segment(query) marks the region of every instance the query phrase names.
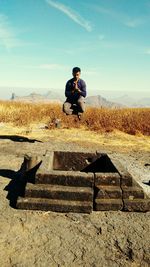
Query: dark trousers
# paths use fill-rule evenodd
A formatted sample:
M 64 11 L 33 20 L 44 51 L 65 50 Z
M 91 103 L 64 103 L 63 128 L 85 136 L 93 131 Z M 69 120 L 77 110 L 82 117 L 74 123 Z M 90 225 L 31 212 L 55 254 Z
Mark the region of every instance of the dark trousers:
M 74 105 L 76 105 L 77 110 L 77 114 L 79 115 L 85 111 L 85 98 L 82 96 L 80 96 L 76 103 L 73 103 L 69 102 L 66 100 L 63 105 L 63 111 L 68 115 L 70 115 L 74 113 Z

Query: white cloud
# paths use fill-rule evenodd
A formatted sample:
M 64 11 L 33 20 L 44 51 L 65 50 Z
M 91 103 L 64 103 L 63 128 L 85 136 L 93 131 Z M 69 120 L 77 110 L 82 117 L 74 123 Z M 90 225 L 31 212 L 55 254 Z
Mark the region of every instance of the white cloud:
M 22 45 L 21 41 L 17 38 L 15 32 L 11 27 L 9 22 L 8 17 L 2 14 L 0 14 L 0 46 L 1 46 L 5 47 L 8 51 L 11 48 L 16 47 Z
M 86 20 L 75 11 L 69 7 L 62 4 L 62 3 L 50 0 L 46 0 L 47 3 L 51 6 L 61 11 L 62 12 L 72 20 L 84 28 L 89 32 L 92 31 L 92 27 L 90 22 Z
M 0 14 L 0 45 L 5 47 L 7 49 L 14 47 L 19 45 L 19 42 L 16 37 L 13 31 L 10 27 L 7 16 Z
M 94 69 L 89 69 L 84 71 L 84 75 L 92 76 L 95 75 L 99 75 L 100 71 L 96 69 L 92 68 Z
M 67 66 L 59 64 L 42 64 L 37 67 L 44 70 L 64 70 L 68 67 Z
M 46 71 L 64 71 L 70 73 L 72 69 L 73 66 L 66 65 L 54 63 L 43 63 L 45 64 L 36 65 L 24 66 L 25 68 L 30 69 L 37 69 L 43 71 L 41 70 Z M 99 75 L 100 72 L 101 71 L 95 68 L 91 68 L 87 69 L 86 66 L 82 72 L 82 74 L 88 76 Z
M 124 24 L 129 27 L 134 28 L 139 26 L 144 23 L 144 20 L 143 20 L 139 18 L 131 19 L 132 18 L 127 18 L 124 20 Z
M 145 23 L 147 18 L 146 16 L 144 17 L 130 17 L 126 14 L 125 13 L 117 12 L 114 10 L 110 8 L 109 10 L 109 8 L 105 8 L 101 6 L 97 5 L 90 5 L 91 8 L 95 10 L 95 11 L 100 13 L 103 14 L 104 14 L 111 17 L 116 20 L 117 20 L 123 24 L 124 25 L 131 28 L 134 28 Z
M 70 68 L 66 65 L 59 64 L 53 63 L 43 63 L 45 64 L 41 64 L 36 66 L 25 66 L 28 68 L 34 69 L 49 70 L 69 70 Z

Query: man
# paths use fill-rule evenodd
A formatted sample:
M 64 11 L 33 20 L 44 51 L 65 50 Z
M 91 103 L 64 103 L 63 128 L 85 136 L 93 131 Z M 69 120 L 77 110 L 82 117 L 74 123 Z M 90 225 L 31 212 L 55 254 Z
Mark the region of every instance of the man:
M 65 95 L 67 98 L 64 104 L 63 105 L 63 111 L 68 115 L 69 115 L 73 114 L 74 110 L 73 108 L 75 104 L 77 108 L 77 114 L 80 121 L 82 113 L 85 111 L 85 100 L 84 100 L 86 96 L 86 86 L 85 82 L 81 79 L 80 80 L 81 70 L 79 67 L 74 67 L 72 71 L 73 78 L 66 82 Z

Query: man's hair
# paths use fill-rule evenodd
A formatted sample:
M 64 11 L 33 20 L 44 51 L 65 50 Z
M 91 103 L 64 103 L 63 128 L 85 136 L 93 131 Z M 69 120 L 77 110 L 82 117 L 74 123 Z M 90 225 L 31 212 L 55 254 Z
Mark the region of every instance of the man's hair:
M 81 72 L 81 69 L 78 67 L 74 67 L 72 71 L 74 73 Z

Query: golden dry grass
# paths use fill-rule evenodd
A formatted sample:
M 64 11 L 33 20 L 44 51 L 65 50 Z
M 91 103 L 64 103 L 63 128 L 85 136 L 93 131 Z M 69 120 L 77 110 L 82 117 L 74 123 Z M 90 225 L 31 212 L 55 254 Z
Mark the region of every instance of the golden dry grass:
M 61 124 L 62 128 L 79 128 L 86 129 L 98 132 L 111 132 L 117 130 L 127 133 L 135 135 L 139 134 L 150 135 L 150 108 L 136 108 L 116 109 L 112 109 L 100 108 L 102 109 L 94 108 L 87 108 L 85 113 L 81 121 L 78 121 L 77 116 L 66 116 L 62 111 L 62 106 L 55 104 L 45 104 L 41 103 L 35 104 L 7 101 L 0 101 L 0 122 L 11 123 L 15 126 L 29 126 L 34 123 L 45 123 L 49 125 L 49 129 L 53 127 L 53 122 L 56 118 L 61 120 Z

